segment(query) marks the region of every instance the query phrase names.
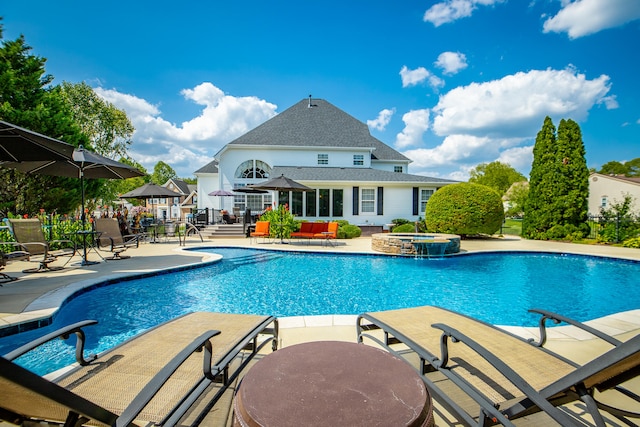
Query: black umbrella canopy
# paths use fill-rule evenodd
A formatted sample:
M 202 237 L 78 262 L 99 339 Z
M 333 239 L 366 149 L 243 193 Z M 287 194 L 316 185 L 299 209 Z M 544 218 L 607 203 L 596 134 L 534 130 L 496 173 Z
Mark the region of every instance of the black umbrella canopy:
M 129 165 L 116 161 L 86 150 L 81 146 L 72 152 L 72 156 L 66 159 L 60 160 L 24 161 L 20 162 L 1 162 L 0 166 L 16 169 L 26 173 L 65 177 L 92 178 L 121 179 L 143 176 L 145 175 L 137 169 Z
M 223 197 L 230 196 L 234 196 L 234 193 L 224 190 L 214 190 L 214 191 L 207 194 L 210 196 L 218 196 Z
M 257 194 L 263 194 L 268 193 L 268 191 L 254 188 L 247 187 L 245 186 L 246 187 L 241 187 L 235 188 L 231 191 L 238 193 Z
M 163 187 L 153 183 L 148 183 L 144 185 L 121 195 L 120 198 L 131 199 L 163 198 L 166 197 L 180 197 L 181 194 L 173 191 L 165 187 Z
M 72 145 L 63 142 L 12 124 L 4 121 L 0 121 L 0 161 L 16 162 L 27 161 L 50 160 L 60 160 L 71 159 L 74 148 Z
M 247 186 L 253 189 L 265 190 L 284 191 L 302 192 L 307 191 L 311 191 L 312 189 L 291 179 L 281 175 L 280 177 L 274 178 L 265 182 Z

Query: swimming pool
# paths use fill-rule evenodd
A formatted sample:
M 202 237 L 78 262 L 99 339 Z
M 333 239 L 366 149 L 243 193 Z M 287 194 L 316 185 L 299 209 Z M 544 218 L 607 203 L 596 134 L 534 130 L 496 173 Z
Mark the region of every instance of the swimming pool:
M 636 285 L 640 270 L 640 262 L 584 256 L 537 253 L 482 253 L 438 259 L 421 259 L 375 255 L 279 252 L 245 248 L 208 248 L 208 252 L 220 253 L 224 257 L 221 262 L 198 268 L 124 281 L 95 289 L 75 297 L 63 305 L 50 327 L 4 338 L 0 342 L 0 354 L 63 325 L 86 319 L 96 319 L 100 324 L 87 330 L 87 350 L 93 352 L 103 351 L 150 327 L 187 312 L 200 310 L 211 311 L 266 314 L 281 316 L 333 314 L 358 314 L 362 312 L 426 305 L 436 305 L 458 311 L 495 324 L 523 326 L 535 326 L 539 317 L 527 314 L 527 309 L 535 307 L 555 311 L 582 321 L 640 307 L 640 296 Z M 73 348 L 57 340 L 19 362 L 41 374 L 72 362 Z M 53 354 L 64 353 L 70 355 L 58 364 L 49 363 Z M 41 365 L 49 366 L 43 372 Z

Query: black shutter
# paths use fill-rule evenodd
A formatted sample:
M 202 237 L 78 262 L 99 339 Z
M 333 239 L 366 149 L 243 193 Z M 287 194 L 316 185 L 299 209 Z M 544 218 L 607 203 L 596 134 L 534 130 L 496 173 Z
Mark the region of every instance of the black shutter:
M 419 188 L 417 187 L 413 187 L 413 215 L 419 215 Z
M 384 190 L 383 192 L 383 187 L 378 187 L 377 190 L 377 215 L 383 215 L 383 196 Z
M 353 215 L 359 215 L 359 187 L 353 187 L 353 191 L 352 195 L 353 205 L 352 209 Z

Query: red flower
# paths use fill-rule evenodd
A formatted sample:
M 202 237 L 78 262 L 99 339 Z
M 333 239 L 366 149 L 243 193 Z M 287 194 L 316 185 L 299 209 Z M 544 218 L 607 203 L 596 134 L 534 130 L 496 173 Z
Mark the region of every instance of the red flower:
M 27 219 L 28 218 L 28 214 L 24 214 L 23 217 L 23 218 Z

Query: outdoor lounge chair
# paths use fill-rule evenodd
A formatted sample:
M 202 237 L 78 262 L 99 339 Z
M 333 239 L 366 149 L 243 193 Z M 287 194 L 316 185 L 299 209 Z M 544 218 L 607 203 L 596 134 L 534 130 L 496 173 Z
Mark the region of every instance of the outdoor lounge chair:
M 547 425 L 554 422 L 563 425 L 577 425 L 577 420 L 556 407 L 571 402 L 584 402 L 584 411 L 591 417 L 596 426 L 605 426 L 601 409 L 615 416 L 636 418 L 640 414 L 598 402 L 596 391 L 615 390 L 628 399 L 640 401 L 640 396 L 619 386 L 640 373 L 640 334 L 625 342 L 621 342 L 587 326 L 555 314 L 538 310 L 531 311 L 543 314 L 539 344 L 528 341 L 478 320 L 437 307 L 419 307 L 363 314 L 357 318 L 358 340 L 370 339 L 396 353 L 400 348 L 404 358 L 418 358 L 418 369 L 435 399 L 449 412 L 465 425 L 516 425 L 519 419 L 524 422 L 533 417 L 540 417 L 534 424 Z M 542 347 L 547 336 L 544 327 L 546 319 L 569 322 L 614 346 L 610 351 L 581 366 Z M 383 329 L 383 339 L 372 334 L 373 329 Z
M 83 359 L 84 333 L 81 329 L 96 322 L 91 320 L 77 323 L 50 334 L 33 343 L 24 346 L 0 358 L 0 388 L 2 395 L 0 402 L 0 418 L 16 424 L 42 420 L 62 422 L 69 426 L 91 424 L 112 426 L 197 424 L 206 415 L 257 353 L 269 343 L 276 350 L 278 327 L 276 318 L 266 316 L 198 312 L 183 316 L 163 324 L 133 338 L 95 358 Z M 77 335 L 76 357 L 80 365 L 51 382 L 13 363 L 14 359 L 47 341 L 73 334 Z
M 39 262 L 39 268 L 26 269 L 22 272 L 29 273 L 33 273 L 60 270 L 64 268 L 76 253 L 76 246 L 74 242 L 69 240 L 55 240 L 48 242 L 45 238 L 41 222 L 36 218 L 30 219 L 9 219 L 14 238 L 29 254 L 29 260 Z M 62 267 L 58 266 L 54 267 L 47 265 L 62 256 L 69 257 Z M 54 250 L 50 249 L 52 245 L 65 245 L 69 246 Z
M 113 255 L 105 259 L 116 260 L 131 258 L 128 256 L 122 256 L 121 253 L 132 247 L 139 247 L 139 243 L 140 235 L 136 234 L 127 235 L 123 236 L 120 230 L 120 226 L 116 218 L 99 218 L 94 221 L 95 231 L 99 233 L 98 238 L 98 248 L 104 251 L 110 251 Z
M 268 241 L 270 234 L 270 221 L 257 221 L 255 227 L 255 231 L 251 232 L 250 235 L 251 239 L 255 240 L 259 237 L 263 237 L 263 240 Z
M 23 249 L 21 245 L 15 242 L 0 242 L 0 270 L 2 270 L 8 261 L 27 260 L 29 259 L 29 253 L 20 249 Z M 17 280 L 17 277 L 10 276 L 5 273 L 0 272 L 0 283 L 8 282 Z M 14 248 L 6 252 L 2 250 L 2 246 L 6 247 L 10 246 Z

